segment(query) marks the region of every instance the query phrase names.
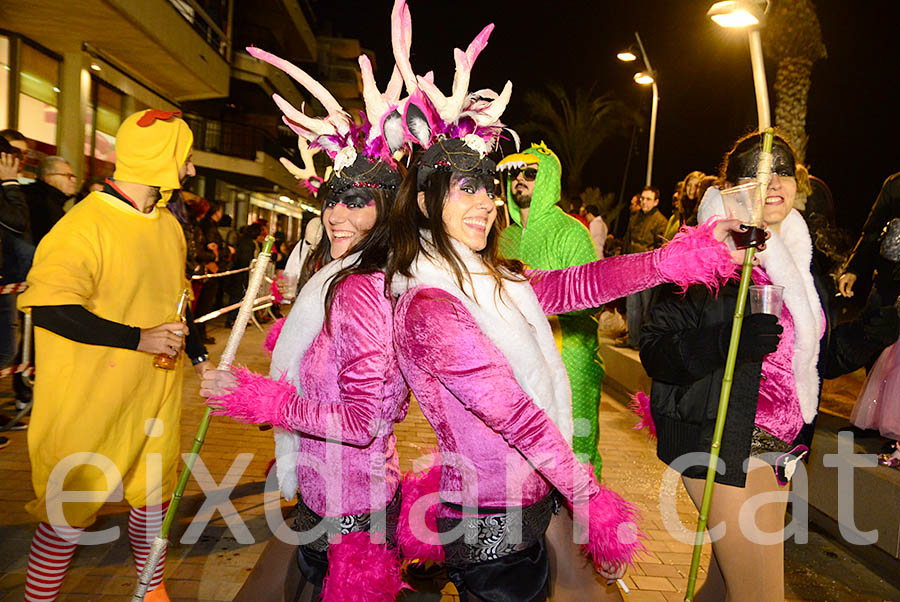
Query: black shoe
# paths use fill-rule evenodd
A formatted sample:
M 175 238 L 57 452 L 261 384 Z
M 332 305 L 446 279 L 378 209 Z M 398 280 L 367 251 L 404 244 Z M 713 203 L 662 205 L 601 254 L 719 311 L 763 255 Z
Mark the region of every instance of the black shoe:
M 10 444 L 10 440 L 8 438 L 4 437 L 0 437 L 0 449 L 2 449 L 6 447 Z
M 204 345 L 210 345 L 215 344 L 216 340 L 214 337 L 203 337 L 202 341 Z
M 27 422 L 21 419 L 11 426 L 7 426 L 13 421 L 13 418 L 9 416 L 4 414 L 0 414 L 0 430 L 19 431 L 27 429 Z

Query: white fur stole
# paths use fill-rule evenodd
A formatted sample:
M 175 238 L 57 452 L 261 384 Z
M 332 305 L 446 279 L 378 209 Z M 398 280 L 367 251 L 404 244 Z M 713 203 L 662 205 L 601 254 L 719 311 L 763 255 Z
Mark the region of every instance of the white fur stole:
M 342 268 L 355 262 L 359 254 L 354 254 L 339 260 L 330 262 L 313 275 L 299 292 L 291 310 L 285 321 L 272 354 L 269 377 L 276 380 L 284 378 L 295 386 L 299 396 L 304 394 L 300 379 L 300 364 L 306 352 L 323 327 L 325 320 L 325 297 L 330 280 Z M 277 479 L 282 494 L 288 502 L 295 497 L 298 488 L 297 471 L 297 457 L 301 435 L 275 427 L 274 431 Z
M 467 268 L 469 277 L 462 290 L 449 266 L 431 249 L 431 256 L 421 252 L 411 268 L 412 278 L 394 275 L 391 285 L 391 293 L 398 296 L 420 285 L 439 288 L 459 299 L 471 314 L 482 331 L 505 357 L 520 387 L 553 421 L 571 446 L 573 435 L 573 425 L 570 384 L 548 321 L 531 286 L 526 280 L 518 281 L 504 280 L 498 295 L 497 283 L 487 270 L 480 257 L 463 244 L 453 241 L 455 250 Z M 429 237 L 423 232 L 426 249 L 430 249 Z
M 790 312 L 794 322 L 794 345 L 792 361 L 793 374 L 804 422 L 811 423 L 817 413 L 820 379 L 817 368 L 821 336 L 823 332 L 823 314 L 820 300 L 811 275 L 812 243 L 807 224 L 798 211 L 793 209 L 781 224 L 780 233 L 769 230 L 771 236 L 766 243 L 766 249 L 756 254 L 761 266 L 774 284 L 784 287 L 784 303 Z M 698 221 L 705 222 L 709 217 L 726 215 L 720 192 L 717 188 L 710 188 L 703 197 L 698 213 Z

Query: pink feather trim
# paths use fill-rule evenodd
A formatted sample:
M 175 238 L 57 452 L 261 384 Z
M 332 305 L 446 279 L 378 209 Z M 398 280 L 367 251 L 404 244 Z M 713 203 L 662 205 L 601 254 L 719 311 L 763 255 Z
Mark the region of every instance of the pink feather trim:
M 721 283 L 736 276 L 737 267 L 732 261 L 730 252 L 725 243 L 716 240 L 713 233 L 718 218 L 712 218 L 706 222 L 695 227 L 683 227 L 661 250 L 658 270 L 665 281 L 673 283 L 685 290 L 691 285 L 702 284 L 712 291 L 717 291 Z
M 637 525 L 638 512 L 635 506 L 625 500 L 618 494 L 604 485 L 599 485 L 600 491 L 591 498 L 588 505 L 589 515 L 589 535 L 587 544 L 582 546 L 586 555 L 598 569 L 605 563 L 612 564 L 618 567 L 633 564 L 637 553 L 645 549 L 641 540 L 646 538 Z
M 272 354 L 285 322 L 285 318 L 280 318 L 274 322 L 268 331 L 262 347 L 270 354 Z
M 369 532 L 353 532 L 342 536 L 340 543 L 331 543 L 328 552 L 328 569 L 323 585 L 321 601 L 326 602 L 393 602 L 403 589 L 412 589 L 403 581 L 400 559 L 397 553 L 384 545 L 372 543 Z
M 640 430 L 644 428 L 648 428 L 648 436 L 652 439 L 657 438 L 657 433 L 654 421 L 651 413 L 650 404 L 650 398 L 643 392 L 639 392 L 631 396 L 630 409 L 637 415 L 639 420 L 632 430 Z
M 269 424 L 290 430 L 284 419 L 284 408 L 296 394 L 296 389 L 283 378 L 277 381 L 252 372 L 243 366 L 232 370 L 239 383 L 225 395 L 210 398 L 208 403 L 213 409 L 212 415 L 228 416 L 239 421 L 252 424 Z
M 270 288 L 271 295 L 273 296 L 273 301 L 275 305 L 281 304 L 284 298 L 282 294 L 277 285 L 278 282 L 285 278 L 280 274 L 276 274 L 271 283 Z
M 421 504 L 416 509 L 416 514 L 419 518 L 414 517 L 415 529 L 410 525 L 410 513 L 415 502 L 427 495 L 438 493 L 440 488 L 441 468 L 440 457 L 436 452 L 431 454 L 432 464 L 418 473 L 411 471 L 404 474 L 401 483 L 401 508 L 397 531 L 398 544 L 405 558 L 409 560 L 428 561 L 440 564 L 444 562 L 444 551 L 437 536 L 437 501 L 426 508 L 424 514 L 424 525 L 430 533 L 422 533 Z

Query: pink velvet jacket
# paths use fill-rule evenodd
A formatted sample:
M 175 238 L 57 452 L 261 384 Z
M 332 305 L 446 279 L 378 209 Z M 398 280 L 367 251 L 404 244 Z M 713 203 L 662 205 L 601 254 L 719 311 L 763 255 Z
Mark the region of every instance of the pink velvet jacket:
M 475 505 L 485 508 L 502 508 L 534 504 L 555 487 L 570 501 L 576 496 L 592 496 L 598 489 L 587 468 L 578 461 L 554 423 L 522 390 L 505 358 L 482 331 L 470 313 L 458 299 L 440 288 L 418 286 L 403 294 L 396 305 L 394 319 L 394 343 L 401 370 L 437 436 L 444 465 L 441 475 L 440 498 L 455 504 Z M 594 307 L 665 281 L 660 265 L 661 251 L 616 257 L 562 270 L 530 272 L 531 284 L 545 314 L 557 314 Z
M 304 503 L 315 512 L 326 517 L 358 514 L 383 509 L 391 500 L 399 487 L 400 475 L 393 425 L 404 418 L 408 409 L 408 392 L 392 346 L 392 305 L 384 293 L 384 274 L 352 274 L 336 287 L 331 309 L 330 328 L 322 327 L 300 360 L 298 377 L 304 393 L 301 397 L 292 384 L 283 379 L 278 381 L 244 370 L 237 372 L 238 385 L 233 391 L 214 402 L 219 408 L 217 412 L 249 423 L 268 423 L 301 434 L 297 459 L 297 481 Z
M 400 475 L 393 425 L 404 419 L 408 408 L 408 392 L 391 345 L 392 309 L 390 301 L 384 294 L 384 274 L 352 274 L 337 287 L 331 309 L 330 328 L 322 328 L 301 361 L 300 378 L 304 392 L 303 399 L 295 396 L 285 412 L 286 424 L 305 435 L 300 442 L 300 453 L 326 462 L 329 451 L 342 454 L 340 474 L 329 463 L 327 475 L 335 480 L 330 485 L 340 489 L 340 515 L 356 514 L 384 508 L 397 491 Z M 298 462 L 298 483 L 304 502 L 319 515 L 335 515 L 326 511 L 326 491 L 328 484 L 311 468 Z M 326 418 L 330 412 L 340 417 L 340 443 L 325 443 L 329 422 Z

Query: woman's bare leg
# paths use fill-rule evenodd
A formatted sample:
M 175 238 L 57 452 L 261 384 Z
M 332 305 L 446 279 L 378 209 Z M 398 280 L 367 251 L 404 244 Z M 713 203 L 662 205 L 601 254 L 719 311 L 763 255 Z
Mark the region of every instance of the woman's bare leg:
M 725 536 L 713 543 L 713 559 L 707 582 L 697 595 L 695 600 L 725 600 L 729 602 L 782 602 L 784 598 L 784 573 L 783 538 L 779 537 L 777 543 L 764 545 L 756 539 L 762 534 L 774 533 L 784 528 L 788 488 L 779 486 L 771 466 L 753 456 L 750 461 L 745 488 L 715 484 L 708 523 L 711 528 L 723 522 L 726 526 Z M 784 498 L 766 503 L 758 507 L 752 529 L 740 529 L 740 510 L 754 495 L 784 493 Z M 697 507 L 701 504 L 704 480 L 684 478 L 685 487 Z M 713 572 L 714 567 L 720 572 L 721 577 Z
M 550 566 L 550 599 L 554 602 L 582 602 L 586 600 L 597 601 L 619 601 L 623 600 L 616 584 L 606 586 L 606 580 L 597 574 L 592 564 L 584 555 L 574 540 L 572 515 L 567 508 L 562 507 L 557 515 L 553 517 L 547 530 L 546 537 Z

